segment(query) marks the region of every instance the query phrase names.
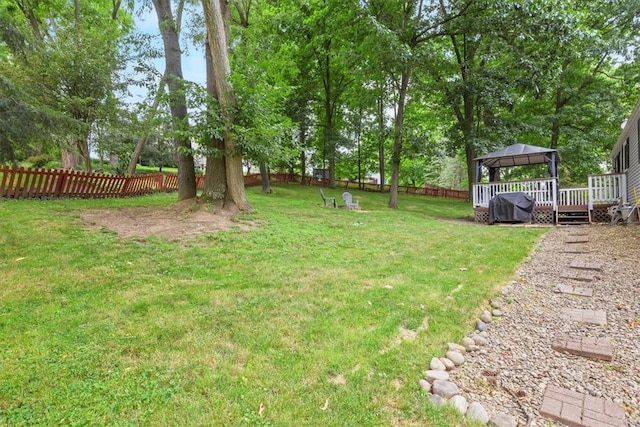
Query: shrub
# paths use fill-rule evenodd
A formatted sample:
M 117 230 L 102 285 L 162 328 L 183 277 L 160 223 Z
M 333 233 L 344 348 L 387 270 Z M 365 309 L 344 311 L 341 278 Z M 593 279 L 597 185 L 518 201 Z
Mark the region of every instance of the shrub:
M 49 154 L 42 154 L 40 155 L 32 156 L 27 159 L 27 162 L 31 163 L 32 167 L 37 168 L 43 168 L 48 165 L 48 164 L 54 160 L 53 156 Z

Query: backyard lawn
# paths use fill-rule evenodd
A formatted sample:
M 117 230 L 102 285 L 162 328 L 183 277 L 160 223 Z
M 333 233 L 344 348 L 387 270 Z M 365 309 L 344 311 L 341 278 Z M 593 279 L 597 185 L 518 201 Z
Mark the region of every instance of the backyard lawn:
M 388 195 L 355 191 L 363 211 L 323 208 L 317 187 L 275 186 L 273 195 L 262 195 L 258 186 L 246 189 L 255 212 L 237 219 L 239 225 L 251 225 L 249 232 L 235 228 L 179 242 L 156 236 L 123 238 L 107 228 L 87 227 L 78 213 L 83 210 L 147 206 L 165 208 L 175 202 L 175 193 L 120 200 L 0 201 L 0 386 L 0 425 L 273 426 L 444 426 L 467 425 L 454 411 L 433 408 L 417 383 L 433 356 L 443 356 L 447 341 L 459 341 L 472 327 L 476 317 L 512 275 L 544 230 L 536 228 L 479 226 L 466 219 L 472 215 L 470 204 L 454 200 L 400 195 L 398 211 L 387 209 Z M 402 339 L 407 330 L 419 331 L 414 339 Z M 339 198 L 342 190 L 326 190 L 324 194 Z

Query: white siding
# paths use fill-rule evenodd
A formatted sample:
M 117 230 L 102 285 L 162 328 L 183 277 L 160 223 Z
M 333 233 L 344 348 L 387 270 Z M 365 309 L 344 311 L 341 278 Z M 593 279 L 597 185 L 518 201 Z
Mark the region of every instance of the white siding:
M 635 202 L 633 189 L 635 187 L 640 195 L 640 138 L 639 134 L 640 122 L 640 101 L 636 105 L 631 115 L 627 121 L 625 127 L 614 148 L 611 155 L 612 163 L 615 167 L 616 158 L 620 153 L 621 159 L 626 154 L 624 148 L 628 139 L 629 145 L 629 157 L 628 161 L 629 167 L 625 171 L 624 166 L 625 162 L 621 161 L 622 168 L 618 173 L 626 173 L 627 177 L 627 202 L 631 204 Z

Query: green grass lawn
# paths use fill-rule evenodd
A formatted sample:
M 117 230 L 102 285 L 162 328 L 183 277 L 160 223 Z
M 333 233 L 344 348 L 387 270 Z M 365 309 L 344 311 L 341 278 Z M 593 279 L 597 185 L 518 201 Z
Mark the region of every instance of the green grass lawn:
M 273 195 L 262 195 L 258 186 L 247 190 L 255 212 L 238 220 L 258 222 L 259 227 L 246 233 L 235 230 L 202 237 L 185 245 L 158 238 L 122 240 L 110 231 L 86 232 L 75 212 L 86 208 L 163 205 L 175 202 L 175 194 L 122 200 L 0 201 L 0 348 L 0 425 L 112 425 L 389 426 L 443 426 L 466 425 L 454 411 L 433 408 L 417 383 L 432 357 L 443 355 L 447 341 L 458 341 L 471 330 L 474 320 L 526 256 L 543 229 L 478 226 L 458 219 L 472 215 L 470 205 L 460 201 L 400 195 L 400 210 L 386 209 L 388 195 L 357 192 L 363 212 L 322 208 L 318 189 L 293 185 L 275 187 Z M 414 329 L 429 324 L 414 340 L 400 340 L 399 328 Z M 326 195 L 339 197 L 341 190 L 325 190 Z

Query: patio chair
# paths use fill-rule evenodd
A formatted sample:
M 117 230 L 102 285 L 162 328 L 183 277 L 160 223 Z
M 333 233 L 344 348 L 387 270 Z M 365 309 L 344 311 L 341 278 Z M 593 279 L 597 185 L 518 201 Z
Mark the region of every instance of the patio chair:
M 344 192 L 342 195 L 343 200 L 345 204 L 346 209 L 359 209 L 359 201 L 355 200 L 353 200 L 353 198 L 352 194 L 348 192 Z
M 611 220 L 610 224 L 613 225 L 620 221 L 624 220 L 623 219 L 621 210 L 623 205 L 622 203 L 622 199 L 621 198 L 617 198 L 617 204 L 609 207 L 608 209 L 608 213 L 611 218 Z
M 335 198 L 333 197 L 329 197 L 325 196 L 323 191 L 324 190 L 320 189 L 321 198 L 322 198 L 324 207 L 329 207 L 338 208 L 337 203 Z

